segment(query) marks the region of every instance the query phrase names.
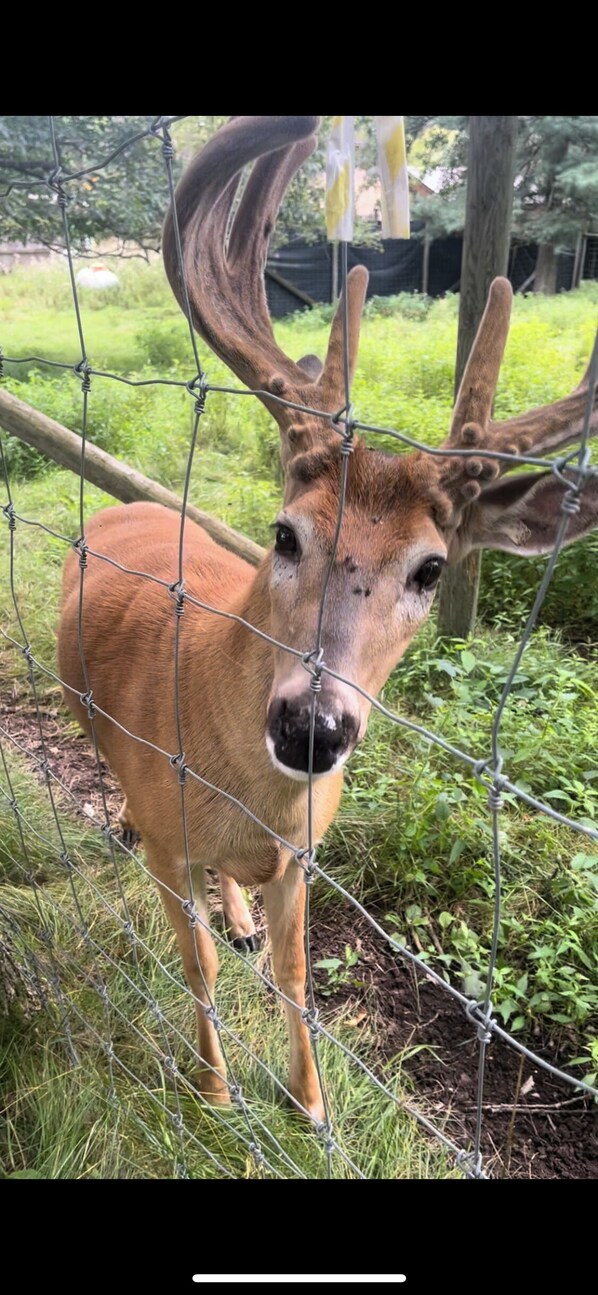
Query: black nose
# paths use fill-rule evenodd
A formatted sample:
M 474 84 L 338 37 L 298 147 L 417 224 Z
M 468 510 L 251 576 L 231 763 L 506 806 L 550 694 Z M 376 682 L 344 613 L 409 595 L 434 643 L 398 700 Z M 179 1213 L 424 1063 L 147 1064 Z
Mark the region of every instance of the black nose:
M 268 717 L 268 733 L 272 742 L 277 760 L 290 769 L 307 773 L 309 766 L 310 725 L 311 707 L 303 701 L 288 701 L 284 699 L 275 699 L 270 706 Z M 324 773 L 330 771 L 338 760 L 354 745 L 358 735 L 359 719 L 351 713 L 330 711 L 321 707 L 316 708 L 314 738 L 313 773 Z

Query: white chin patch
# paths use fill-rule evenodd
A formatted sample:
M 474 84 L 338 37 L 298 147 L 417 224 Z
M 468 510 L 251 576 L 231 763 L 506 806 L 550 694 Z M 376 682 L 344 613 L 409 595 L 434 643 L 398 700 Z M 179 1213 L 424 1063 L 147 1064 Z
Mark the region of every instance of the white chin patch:
M 269 755 L 273 765 L 276 769 L 289 778 L 304 783 L 309 783 L 309 773 L 292 768 L 282 763 L 278 758 L 275 753 L 274 743 L 269 734 L 266 734 L 266 744 Z M 335 763 L 328 771 L 318 773 L 314 772 L 312 776 L 314 782 L 321 780 L 337 772 L 345 763 L 351 753 L 350 751 L 346 751 Z

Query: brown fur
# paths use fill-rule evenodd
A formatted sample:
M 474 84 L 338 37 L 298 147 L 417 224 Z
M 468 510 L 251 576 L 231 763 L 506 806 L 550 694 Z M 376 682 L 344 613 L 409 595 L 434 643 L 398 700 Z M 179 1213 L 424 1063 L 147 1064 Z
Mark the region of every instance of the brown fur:
M 267 391 L 332 414 L 344 404 L 342 305 L 333 324 L 328 354 L 320 375 L 312 356 L 302 369 L 277 349 L 268 316 L 262 274 L 269 232 L 286 185 L 299 162 L 311 149 L 312 118 L 236 118 L 211 142 L 180 183 L 177 202 L 193 318 L 197 328 L 242 380 L 259 387 L 281 428 L 286 481 L 283 525 L 295 528 L 301 544 L 295 558 L 271 552 L 257 571 L 215 544 L 195 523 L 185 523 L 184 580 L 186 593 L 271 635 L 301 653 L 312 648 L 337 525 L 341 476 L 338 433 L 327 419 L 289 410 L 268 398 Z M 449 444 L 476 447 L 473 461 L 372 452 L 356 440 L 349 462 L 344 516 L 327 590 L 321 645 L 326 666 L 376 695 L 428 613 L 433 599 L 416 578 L 429 557 L 458 558 L 475 544 L 543 553 L 554 543 L 563 488 L 548 474 L 531 474 L 513 489 L 491 483 L 498 471 L 483 453 L 491 446 L 525 448 L 532 433 L 536 447 L 562 445 L 578 434 L 584 392 L 498 428 L 490 422 L 490 410 L 508 326 L 510 287 L 496 280 L 461 387 Z M 197 907 L 206 921 L 205 867 L 214 866 L 222 875 L 225 913 L 233 933 L 246 934 L 251 922 L 236 883 L 261 884 L 272 938 L 274 969 L 282 990 L 299 1008 L 288 1008 L 291 1058 L 289 1088 L 297 1103 L 318 1121 L 325 1113 L 301 1009 L 304 1005 L 303 874 L 292 855 L 215 789 L 232 795 L 295 848 L 307 845 L 308 786 L 275 769 L 265 743 L 268 706 L 290 698 L 305 712 L 311 701 L 310 679 L 298 657 L 271 646 L 238 622 L 196 607 L 187 598 L 180 624 L 180 704 L 184 764 L 214 786 L 185 777 L 188 844 Z M 214 1102 L 228 1097 L 218 1036 L 204 1010 L 214 990 L 218 962 L 212 938 L 201 924 L 191 928 L 183 905 L 188 895 L 178 773 L 167 757 L 180 755 L 175 718 L 175 606 L 173 593 L 152 581 L 124 573 L 90 553 L 84 582 L 83 646 L 95 703 L 125 729 L 168 754 L 159 754 L 96 712 L 97 737 L 126 794 L 123 821 L 142 832 L 147 860 L 178 939 L 187 979 L 197 1000 L 198 1044 L 204 1067 L 203 1090 Z M 178 569 L 179 518 L 156 504 L 137 504 L 105 510 L 87 524 L 88 547 L 128 568 L 174 584 Z M 67 701 L 88 734 L 90 729 L 78 640 L 79 570 L 74 552 L 66 563 L 58 658 Z M 365 734 L 370 702 L 355 690 L 324 672 L 316 706 L 329 721 L 341 712 L 352 719 L 353 747 Z M 314 840 L 323 836 L 339 805 L 342 771 L 316 779 L 313 790 Z M 347 284 L 350 368 L 354 365 L 367 275 L 354 270 Z M 588 532 L 598 517 L 598 489 L 589 485 L 583 507 L 570 521 L 568 540 Z M 232 228 L 227 256 L 224 241 L 240 167 L 258 157 Z M 175 292 L 182 300 L 171 215 L 164 237 L 165 265 Z

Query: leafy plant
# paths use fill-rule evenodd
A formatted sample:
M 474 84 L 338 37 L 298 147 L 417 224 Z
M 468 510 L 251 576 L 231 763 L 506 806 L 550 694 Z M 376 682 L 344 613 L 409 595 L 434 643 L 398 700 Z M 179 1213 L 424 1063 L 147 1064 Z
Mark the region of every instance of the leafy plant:
M 326 978 L 319 986 L 320 991 L 324 997 L 330 996 L 342 988 L 348 986 L 359 986 L 362 982 L 353 977 L 353 969 L 359 962 L 359 952 L 346 944 L 343 958 L 335 957 L 320 959 L 313 964 L 315 969 L 326 972 Z

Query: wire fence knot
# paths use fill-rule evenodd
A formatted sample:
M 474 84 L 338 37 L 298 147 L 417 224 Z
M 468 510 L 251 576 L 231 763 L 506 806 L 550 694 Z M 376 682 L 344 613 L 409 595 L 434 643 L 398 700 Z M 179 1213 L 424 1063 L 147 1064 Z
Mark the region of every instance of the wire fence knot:
M 354 433 L 357 422 L 354 416 L 354 408 L 352 404 L 345 405 L 331 418 L 331 425 L 337 429 L 342 420 L 344 427 L 340 449 L 341 456 L 347 457 L 354 451 Z
M 329 1122 L 325 1121 L 321 1121 L 314 1126 L 316 1134 L 321 1140 L 328 1155 L 331 1155 L 336 1148 L 336 1145 L 332 1135 L 332 1128 Z
M 478 1042 L 488 1044 L 492 1042 L 493 1036 L 492 1022 L 493 1009 L 492 1002 L 488 1002 L 487 1008 L 481 1003 L 471 999 L 465 1008 L 466 1015 L 476 1027 Z
M 321 691 L 322 685 L 321 677 L 323 668 L 323 648 L 318 648 L 305 653 L 301 657 L 301 664 L 311 676 L 310 685 L 311 690 L 316 693 Z
M 311 885 L 314 880 L 316 872 L 316 851 L 314 847 L 310 849 L 306 847 L 297 851 L 294 856 L 295 861 L 304 873 L 304 880 L 306 885 Z
M 62 182 L 63 171 L 61 166 L 57 164 L 49 174 L 46 181 L 48 187 L 56 196 L 58 206 L 63 212 L 66 207 L 69 200 L 69 196 L 64 189 Z
M 214 1029 L 218 1032 L 222 1031 L 222 1022 L 213 1004 L 211 1004 L 204 1007 L 204 1010 L 206 1018 L 212 1025 Z
M 569 455 L 557 457 L 551 465 L 551 472 L 555 477 L 566 489 L 561 505 L 561 510 L 567 514 L 573 514 L 579 511 L 579 496 L 590 479 L 596 471 L 592 466 L 589 446 L 585 445 L 582 451 L 573 450 Z M 570 475 L 564 475 L 568 469 Z
M 161 140 L 162 152 L 165 161 L 171 161 L 174 156 L 174 148 L 170 132 L 166 123 L 166 118 L 163 117 L 158 119 L 158 124 L 154 123 L 150 131 L 150 134 Z
M 95 717 L 97 708 L 93 700 L 93 692 L 90 688 L 87 692 L 80 694 L 79 699 L 82 705 L 86 710 L 91 721 L 93 721 Z
M 266 1164 L 266 1160 L 260 1146 L 257 1142 L 251 1141 L 249 1145 L 248 1149 L 255 1163 L 258 1168 Z
M 199 921 L 199 916 L 194 902 L 192 899 L 188 899 L 182 902 L 181 906 L 188 919 L 189 925 L 192 928 L 196 926 Z
M 185 384 L 187 391 L 195 398 L 195 414 L 199 417 L 204 413 L 209 386 L 206 374 L 202 372 L 195 375 L 196 376 Z
M 561 511 L 570 516 L 580 513 L 581 504 L 580 497 L 580 486 L 567 491 L 562 500 L 561 505 Z
M 74 366 L 74 372 L 81 377 L 82 392 L 89 392 L 91 389 L 91 367 L 87 359 L 88 358 L 83 358 L 78 364 Z
M 184 611 L 184 603 L 186 595 L 184 580 L 178 580 L 168 586 L 169 593 L 175 597 L 175 615 L 182 616 Z
M 2 511 L 8 522 L 9 532 L 14 532 L 16 528 L 16 516 L 13 503 L 11 501 L 3 506 Z
M 498 812 L 503 808 L 504 803 L 499 786 L 495 784 L 490 789 L 488 795 L 488 804 L 491 810 Z
M 169 757 L 169 762 L 172 768 L 178 770 L 178 781 L 181 786 L 185 784 L 187 772 L 187 767 L 185 761 L 185 752 L 180 752 Z
M 86 540 L 84 536 L 80 536 L 77 540 L 73 541 L 73 549 L 79 554 L 79 563 L 80 569 L 85 569 L 87 566 L 87 558 L 88 548 Z
M 321 1031 L 319 1023 L 319 1013 L 317 1008 L 308 1007 L 302 1010 L 301 1015 L 301 1019 L 306 1026 L 311 1036 L 312 1040 L 316 1041 Z

